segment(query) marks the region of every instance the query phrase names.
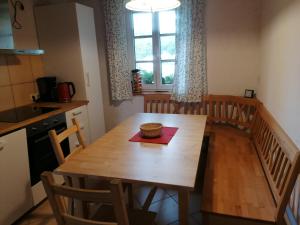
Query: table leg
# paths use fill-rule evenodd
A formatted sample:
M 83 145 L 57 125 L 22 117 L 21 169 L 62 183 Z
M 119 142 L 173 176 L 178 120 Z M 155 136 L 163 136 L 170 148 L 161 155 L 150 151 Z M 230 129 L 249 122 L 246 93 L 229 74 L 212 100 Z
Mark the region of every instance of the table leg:
M 179 202 L 179 219 L 180 225 L 188 225 L 188 218 L 189 200 L 189 191 L 181 190 L 179 192 L 178 190 Z
M 88 208 L 86 203 L 80 200 L 74 200 L 74 215 L 84 218 L 87 218 L 88 212 Z M 78 188 L 85 188 L 85 178 L 79 177 L 72 177 L 72 181 L 73 187 Z
M 127 184 L 128 198 L 128 206 L 131 210 L 132 209 L 134 208 L 133 193 L 133 185 L 131 184 Z

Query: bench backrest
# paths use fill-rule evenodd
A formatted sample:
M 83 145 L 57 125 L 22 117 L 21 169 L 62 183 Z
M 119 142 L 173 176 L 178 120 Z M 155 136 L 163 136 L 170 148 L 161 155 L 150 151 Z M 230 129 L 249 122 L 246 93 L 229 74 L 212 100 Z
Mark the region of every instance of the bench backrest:
M 205 110 L 207 113 L 209 122 L 218 123 L 225 123 L 233 125 L 240 126 L 247 128 L 251 128 L 252 121 L 256 113 L 256 107 L 259 103 L 259 101 L 255 99 L 245 98 L 237 96 L 208 95 L 203 98 L 203 102 L 206 108 Z
M 171 103 L 173 103 L 170 99 L 170 94 L 148 94 L 144 96 L 144 112 L 151 113 L 174 113 L 174 105 Z
M 170 94 L 149 94 L 144 96 L 144 112 L 157 113 L 164 113 L 185 114 L 204 115 L 208 115 L 208 121 L 215 123 L 227 123 L 232 125 L 241 126 L 246 128 L 250 128 L 253 119 L 256 112 L 256 107 L 259 102 L 258 100 L 246 98 L 235 96 L 212 95 L 204 96 L 201 102 L 176 102 L 171 100 Z
M 282 221 L 284 217 L 284 214 L 299 172 L 300 164 L 300 153 L 297 147 L 279 125 L 262 104 L 258 106 L 258 112 L 253 123 L 252 132 L 253 141 L 256 148 L 265 173 L 267 179 L 275 201 L 277 210 L 275 221 Z

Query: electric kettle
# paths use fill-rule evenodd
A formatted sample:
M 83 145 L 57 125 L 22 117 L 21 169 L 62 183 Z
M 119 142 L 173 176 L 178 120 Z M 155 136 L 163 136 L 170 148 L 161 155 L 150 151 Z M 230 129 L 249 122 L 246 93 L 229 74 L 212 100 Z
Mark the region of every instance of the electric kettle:
M 58 100 L 60 102 L 71 102 L 72 97 L 75 95 L 76 91 L 74 83 L 70 82 L 62 82 L 57 84 Z

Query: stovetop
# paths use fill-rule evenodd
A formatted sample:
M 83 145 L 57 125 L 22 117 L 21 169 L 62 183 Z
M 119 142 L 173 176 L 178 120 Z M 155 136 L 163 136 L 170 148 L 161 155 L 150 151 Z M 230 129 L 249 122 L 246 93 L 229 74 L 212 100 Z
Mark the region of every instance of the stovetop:
M 44 114 L 51 112 L 60 108 L 44 107 L 40 107 L 29 105 L 25 106 L 23 106 L 0 112 L 0 122 L 16 123 L 19 122 Z

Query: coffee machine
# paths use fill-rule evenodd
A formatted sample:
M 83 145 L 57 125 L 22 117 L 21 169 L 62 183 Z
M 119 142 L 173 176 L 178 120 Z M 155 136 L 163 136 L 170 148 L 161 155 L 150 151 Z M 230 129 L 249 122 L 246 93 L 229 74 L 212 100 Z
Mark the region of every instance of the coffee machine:
M 57 91 L 57 86 L 56 77 L 52 76 L 48 76 L 50 77 L 45 77 L 39 78 L 36 80 L 40 96 L 40 97 L 39 101 L 44 102 L 55 102 L 58 100 Z

